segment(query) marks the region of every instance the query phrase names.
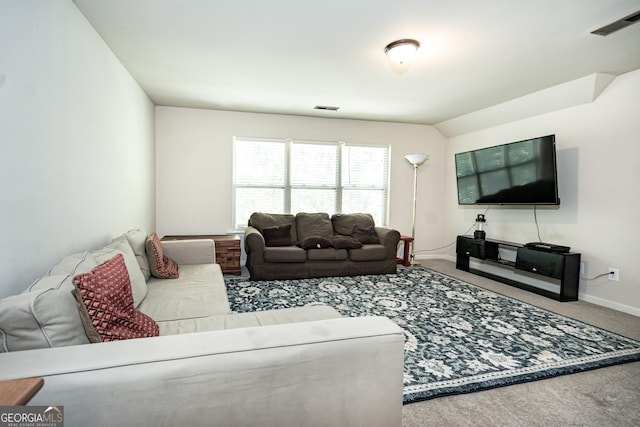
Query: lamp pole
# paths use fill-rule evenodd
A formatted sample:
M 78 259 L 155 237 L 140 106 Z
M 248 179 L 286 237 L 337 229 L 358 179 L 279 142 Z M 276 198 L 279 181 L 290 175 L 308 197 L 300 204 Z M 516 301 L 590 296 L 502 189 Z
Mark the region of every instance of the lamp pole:
M 409 163 L 413 165 L 414 169 L 413 203 L 412 218 L 412 234 L 411 236 L 413 240 L 411 243 L 411 250 L 410 261 L 411 265 L 416 265 L 415 258 L 415 227 L 416 221 L 417 199 L 417 180 L 418 168 L 422 165 L 428 160 L 429 156 L 426 154 L 411 154 L 404 157 Z
M 414 168 L 414 175 L 413 196 L 413 200 L 412 223 L 412 233 L 411 237 L 412 237 L 411 247 L 410 264 L 415 266 L 415 227 L 416 219 L 417 197 L 417 176 L 419 165 L 417 164 L 413 164 Z

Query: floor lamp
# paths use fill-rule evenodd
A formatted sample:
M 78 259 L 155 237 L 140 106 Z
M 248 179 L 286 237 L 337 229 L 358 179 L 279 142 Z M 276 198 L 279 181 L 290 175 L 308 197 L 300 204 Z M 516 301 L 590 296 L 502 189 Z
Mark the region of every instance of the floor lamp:
M 429 156 L 426 154 L 411 154 L 404 157 L 409 163 L 413 165 L 414 169 L 413 203 L 412 228 L 412 232 L 411 236 L 413 239 L 411 248 L 411 252 L 410 259 L 411 265 L 416 265 L 415 258 L 415 233 L 416 213 L 417 191 L 417 178 L 418 168 L 424 164 L 428 160 Z

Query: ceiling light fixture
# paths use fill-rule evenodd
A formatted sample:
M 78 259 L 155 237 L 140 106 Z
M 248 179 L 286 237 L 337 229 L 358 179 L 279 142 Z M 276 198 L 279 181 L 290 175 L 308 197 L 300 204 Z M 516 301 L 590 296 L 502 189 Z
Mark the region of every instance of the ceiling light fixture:
M 313 108 L 316 110 L 336 111 L 340 110 L 339 109 L 339 107 L 335 106 L 317 105 Z
M 386 46 L 384 50 L 392 62 L 402 65 L 409 62 L 417 51 L 421 44 L 416 40 L 412 39 L 401 39 L 390 43 Z

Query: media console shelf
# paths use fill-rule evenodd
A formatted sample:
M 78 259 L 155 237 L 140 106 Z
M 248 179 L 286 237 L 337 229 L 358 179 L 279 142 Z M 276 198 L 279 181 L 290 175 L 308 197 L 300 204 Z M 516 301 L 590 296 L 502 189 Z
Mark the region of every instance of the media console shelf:
M 578 301 L 580 258 L 582 254 L 569 252 L 565 253 L 549 252 L 527 248 L 523 244 L 487 239 L 476 239 L 470 236 L 458 236 L 456 247 L 456 268 L 498 281 L 551 298 L 561 301 Z M 543 280 L 550 278 L 559 283 L 559 291 L 553 291 L 471 267 L 470 258 L 477 258 L 505 269 L 511 269 L 517 273 Z M 515 261 L 501 259 L 499 249 L 504 248 L 517 251 Z

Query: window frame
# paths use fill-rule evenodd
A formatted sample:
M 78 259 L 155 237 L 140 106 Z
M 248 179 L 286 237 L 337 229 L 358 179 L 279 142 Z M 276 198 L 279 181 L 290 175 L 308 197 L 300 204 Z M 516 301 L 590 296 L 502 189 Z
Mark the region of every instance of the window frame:
M 343 141 L 323 141 L 302 139 L 247 137 L 241 137 L 235 136 L 233 141 L 232 190 L 232 229 L 242 232 L 244 225 L 236 222 L 237 206 L 237 189 L 242 188 L 250 188 L 279 189 L 284 192 L 283 205 L 283 213 L 296 214 L 296 212 L 291 212 L 292 200 L 292 189 L 330 189 L 335 190 L 334 211 L 338 213 L 342 212 L 344 191 L 353 189 L 366 191 L 373 190 L 384 192 L 384 204 L 382 211 L 383 217 L 379 226 L 388 226 L 389 211 L 391 152 L 391 145 L 355 143 L 350 143 Z M 237 168 L 238 164 L 237 153 L 237 144 L 244 141 L 252 142 L 277 143 L 284 143 L 284 183 L 280 185 L 250 185 L 237 183 Z M 336 147 L 336 170 L 335 185 L 331 186 L 323 185 L 293 185 L 292 180 L 292 149 L 295 144 L 326 145 Z M 375 186 L 345 185 L 343 177 L 343 165 L 345 152 L 344 147 L 360 147 L 386 150 L 386 164 L 384 169 L 386 173 L 383 185 Z

